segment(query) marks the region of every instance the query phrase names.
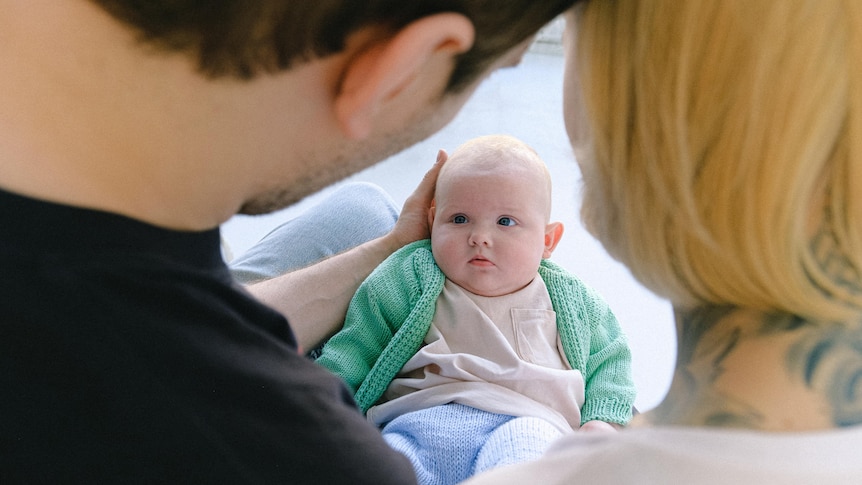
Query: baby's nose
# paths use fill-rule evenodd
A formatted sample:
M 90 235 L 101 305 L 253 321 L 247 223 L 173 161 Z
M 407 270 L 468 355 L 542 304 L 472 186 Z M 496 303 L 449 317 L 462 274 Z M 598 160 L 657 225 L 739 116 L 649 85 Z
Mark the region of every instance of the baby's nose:
M 489 236 L 488 231 L 479 229 L 478 229 L 471 232 L 469 240 L 469 244 L 472 246 L 490 246 L 491 240 Z

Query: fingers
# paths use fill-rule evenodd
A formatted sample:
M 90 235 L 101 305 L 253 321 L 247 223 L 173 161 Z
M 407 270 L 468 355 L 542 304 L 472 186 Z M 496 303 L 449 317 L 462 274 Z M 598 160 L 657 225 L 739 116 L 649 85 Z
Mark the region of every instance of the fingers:
M 599 433 L 613 433 L 618 431 L 617 425 L 597 420 L 586 421 L 580 428 L 580 431 L 586 432 Z
M 434 164 L 425 174 L 417 187 L 409 198 L 407 203 L 411 205 L 418 204 L 422 206 L 426 209 L 430 207 L 434 194 L 437 178 L 442 167 L 448 159 L 448 153 L 441 148 L 438 152 L 436 160 Z
M 443 149 L 439 149 L 436 160 L 433 166 L 425 174 L 416 192 L 419 193 L 420 189 L 424 192 L 429 205 L 431 200 L 433 197 L 437 179 L 440 171 L 445 162 L 448 160 L 448 153 Z
M 436 183 L 440 170 L 449 157 L 446 151 L 442 149 L 438 151 L 436 162 L 426 173 L 413 193 L 406 199 L 399 217 L 390 236 L 403 245 L 421 239 L 427 239 L 430 235 L 430 231 L 428 213 L 433 201 Z

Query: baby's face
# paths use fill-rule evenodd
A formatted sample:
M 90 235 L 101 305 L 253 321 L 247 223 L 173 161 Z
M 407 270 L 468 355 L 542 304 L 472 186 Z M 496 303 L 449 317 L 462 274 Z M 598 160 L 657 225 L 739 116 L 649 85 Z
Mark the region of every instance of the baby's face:
M 450 280 L 472 293 L 484 296 L 500 296 L 520 290 L 533 280 L 542 258 L 550 256 L 545 237 L 548 225 L 549 195 L 541 178 L 526 171 L 503 173 L 493 171 L 477 172 L 458 170 L 439 181 L 436 196 L 436 207 L 432 211 L 432 251 L 438 265 Z

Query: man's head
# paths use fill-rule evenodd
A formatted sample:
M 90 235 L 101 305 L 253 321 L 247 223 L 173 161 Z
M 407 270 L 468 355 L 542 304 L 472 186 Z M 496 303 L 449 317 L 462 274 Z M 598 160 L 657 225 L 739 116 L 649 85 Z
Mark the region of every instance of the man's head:
M 496 69 L 517 63 L 537 30 L 577 0 L 532 1 L 450 0 L 291 1 L 255 0 L 217 1 L 138 1 L 102 0 L 24 3 L 0 0 L 0 22 L 5 40 L 0 46 L 5 68 L 0 78 L 0 157 L 9 161 L 0 181 L 5 189 L 41 198 L 116 212 L 166 227 L 189 229 L 212 228 L 237 212 L 260 213 L 278 209 L 385 158 L 432 134 L 450 121 L 484 77 Z
M 459 56 L 447 87 L 454 92 L 465 88 L 482 75 L 495 60 L 534 34 L 544 25 L 578 0 L 369 0 L 365 1 L 343 0 L 292 1 L 288 0 L 212 0 L 208 1 L 180 0 L 90 0 L 134 28 L 143 40 L 161 48 L 183 52 L 195 58 L 201 70 L 211 76 L 233 76 L 249 78 L 259 73 L 283 70 L 309 60 L 336 54 L 344 50 L 351 34 L 368 27 L 379 29 L 379 35 L 389 35 L 426 16 L 445 12 L 463 15 L 475 28 L 475 44 Z
M 560 223 L 550 223 L 551 197 L 551 180 L 546 166 L 534 150 L 522 142 L 509 136 L 493 135 L 468 141 L 455 151 L 441 170 L 436 187 L 435 202 L 429 213 L 433 254 L 438 265 L 450 280 L 469 291 L 482 296 L 500 296 L 522 289 L 534 278 L 542 258 L 550 257 L 564 230 Z
M 222 115 L 235 121 L 213 129 L 211 167 L 223 156 L 222 164 L 244 164 L 248 174 L 257 176 L 253 190 L 232 210 L 252 214 L 276 210 L 424 139 L 450 121 L 486 75 L 498 68 L 516 64 L 535 32 L 577 0 L 534 1 L 462 0 L 325 0 L 313 1 L 257 0 L 181 1 L 90 0 L 126 25 L 143 50 L 154 56 L 167 52 L 169 56 L 184 58 L 215 85 L 238 86 L 222 98 L 214 98 L 217 123 Z M 261 91 L 258 86 L 270 83 L 274 87 Z M 223 107 L 239 110 L 229 115 Z M 235 185 L 241 183 L 241 177 L 233 177 Z M 242 82 L 251 86 L 243 93 Z

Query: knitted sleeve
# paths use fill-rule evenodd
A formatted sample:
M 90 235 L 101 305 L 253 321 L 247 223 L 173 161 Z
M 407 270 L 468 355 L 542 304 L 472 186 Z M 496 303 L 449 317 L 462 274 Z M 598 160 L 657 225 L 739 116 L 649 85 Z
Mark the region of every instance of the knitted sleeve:
M 579 279 L 546 259 L 539 270 L 549 289 L 558 319 L 558 327 L 570 365 L 583 373 L 585 381 L 585 403 L 581 410 L 582 423 L 591 420 L 598 420 L 625 425 L 631 418 L 636 393 L 631 374 L 631 354 L 625 337 L 616 318 L 603 298 Z
M 329 339 L 316 362 L 338 375 L 346 382 L 351 391 L 355 393 L 395 333 L 403 322 L 404 312 L 408 311 L 410 298 L 407 292 L 409 286 L 403 283 L 404 275 L 398 271 L 401 259 L 398 251 L 378 266 L 360 286 L 350 302 L 342 330 Z
M 583 302 L 588 314 L 592 315 L 589 354 L 585 371 L 586 388 L 585 393 L 585 403 L 582 409 L 582 421 L 598 420 L 626 425 L 631 418 L 636 393 L 631 373 L 631 354 L 626 338 L 621 329 L 617 320 L 604 300 L 593 290 L 585 287 Z
M 422 344 L 433 315 L 437 296 L 442 288 L 444 277 L 434 263 L 429 241 L 425 240 L 407 245 L 394 253 L 376 268 L 360 286 L 350 303 L 343 328 L 326 343 L 317 362 L 343 378 L 353 392 L 357 403 L 364 412 L 379 399 L 397 373 Z
M 358 289 L 350 302 L 343 328 L 328 340 L 316 362 L 341 377 L 350 389 L 354 394 L 388 343 L 396 329 L 381 315 L 380 308 L 375 305 L 373 278 L 380 276 L 376 270 Z

